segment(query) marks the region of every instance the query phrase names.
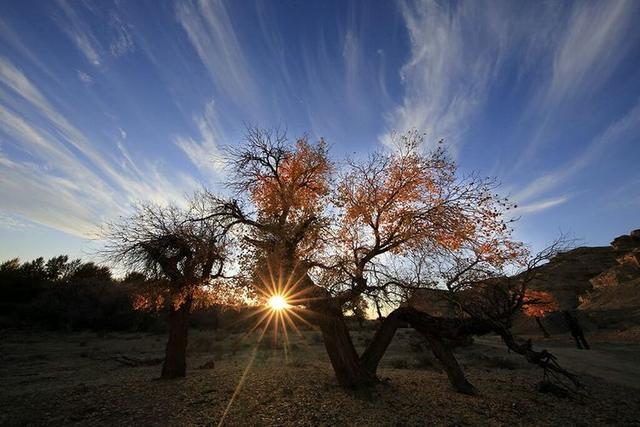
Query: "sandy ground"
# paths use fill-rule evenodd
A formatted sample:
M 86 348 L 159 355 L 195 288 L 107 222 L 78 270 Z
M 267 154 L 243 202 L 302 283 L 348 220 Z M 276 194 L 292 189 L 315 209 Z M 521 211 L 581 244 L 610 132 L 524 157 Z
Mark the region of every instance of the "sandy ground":
M 255 337 L 241 340 L 239 335 L 194 331 L 190 338 L 188 377 L 184 379 L 169 381 L 157 380 L 161 366 L 128 367 L 121 356 L 151 363 L 162 355 L 164 336 L 125 334 L 98 336 L 91 334 L 44 335 L 4 333 L 0 342 L 0 425 L 216 425 L 222 420 L 224 425 L 614 425 L 640 425 L 640 409 L 638 344 L 593 342 L 594 351 L 574 350 L 566 337 L 544 340 L 543 346 L 557 353 L 560 360 L 580 375 L 586 387 L 581 398 L 564 399 L 535 391 L 542 373 L 505 350 L 495 337 L 480 338 L 474 345 L 458 350 L 458 356 L 470 379 L 481 393 L 474 398 L 453 392 L 444 374 L 420 346 L 420 340 L 408 329 L 399 332 L 383 362 L 379 373 L 384 382 L 370 390 L 356 393 L 343 391 L 336 384 L 318 333 L 309 330 L 303 337 L 291 336 L 289 350 L 271 348 L 269 339 L 256 348 Z M 371 332 L 354 332 L 355 344 L 362 348 Z M 198 369 L 211 360 L 216 366 L 212 369 Z
M 576 349 L 568 336 L 550 339 L 539 339 L 538 346 L 546 348 L 556 356 L 561 365 L 578 374 L 589 375 L 614 383 L 633 388 L 640 389 L 640 344 L 602 341 L 593 342 L 589 351 Z M 499 338 L 493 337 L 480 337 L 476 339 L 476 345 L 501 350 L 503 346 Z

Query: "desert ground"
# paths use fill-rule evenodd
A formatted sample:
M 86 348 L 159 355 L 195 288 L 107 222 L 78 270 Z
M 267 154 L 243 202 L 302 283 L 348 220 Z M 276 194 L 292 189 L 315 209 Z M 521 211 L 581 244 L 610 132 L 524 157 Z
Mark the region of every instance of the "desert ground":
M 305 331 L 300 335 L 289 332 L 289 346 L 284 346 L 267 334 L 257 346 L 258 333 L 248 336 L 218 331 L 192 331 L 190 337 L 187 378 L 177 380 L 158 380 L 165 339 L 164 335 L 79 333 L 71 334 L 32 334 L 4 332 L 0 346 L 0 425 L 218 425 L 222 419 L 224 425 L 627 425 L 640 425 L 640 346 L 639 342 L 623 342 L 610 335 L 592 336 L 592 351 L 576 350 L 567 335 L 537 340 L 538 346 L 553 351 L 564 365 L 578 374 L 585 387 L 578 397 L 564 398 L 536 391 L 543 373 L 516 355 L 509 354 L 496 337 L 478 337 L 473 344 L 456 350 L 458 357 L 480 394 L 474 397 L 455 393 L 435 361 L 412 330 L 402 329 L 384 358 L 379 374 L 383 381 L 371 390 L 350 392 L 339 389 L 334 378 L 318 331 Z M 357 346 L 362 347 L 373 331 L 362 330 L 353 334 Z

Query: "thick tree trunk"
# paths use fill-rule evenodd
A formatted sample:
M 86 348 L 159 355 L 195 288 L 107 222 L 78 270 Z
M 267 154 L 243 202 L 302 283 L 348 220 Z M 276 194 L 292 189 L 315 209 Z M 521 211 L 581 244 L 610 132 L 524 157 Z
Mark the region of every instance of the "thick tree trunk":
M 366 369 L 361 363 L 352 341 L 345 321 L 341 312 L 336 313 L 331 309 L 332 313 L 323 313 L 322 318 L 318 323 L 323 335 L 324 343 L 338 382 L 342 387 L 349 388 L 357 388 L 367 386 L 377 382 L 377 378 Z
M 322 332 L 326 349 L 339 384 L 344 387 L 355 388 L 366 386 L 377 382 L 376 371 L 380 361 L 393 337 L 400 321 L 407 322 L 427 339 L 435 356 L 440 360 L 452 384 L 457 391 L 467 394 L 475 394 L 476 390 L 467 380 L 454 355 L 439 335 L 439 328 L 445 329 L 445 333 L 454 334 L 460 333 L 451 322 L 444 322 L 409 307 L 400 308 L 391 313 L 381 324 L 372 341 L 360 358 L 352 342 L 339 301 L 331 298 L 325 290 L 316 286 L 307 274 L 303 282 L 307 287 L 310 301 L 307 307 L 317 315 L 317 322 Z
M 301 288 L 305 289 L 304 293 L 308 301 L 305 305 L 313 315 L 312 321 L 319 327 L 322 333 L 324 344 L 338 382 L 343 388 L 358 388 L 367 386 L 378 382 L 376 376 L 368 371 L 362 364 L 354 346 L 345 320 L 340 301 L 334 298 L 324 289 L 316 285 L 304 271 L 304 276 L 299 282 Z
M 536 322 L 540 329 L 543 333 L 543 335 L 545 338 L 549 338 L 550 336 L 550 335 L 542 323 L 540 317 L 535 317 Z
M 172 379 L 186 376 L 186 353 L 188 333 L 188 324 L 190 311 L 192 303 L 192 297 L 187 297 L 180 307 L 176 308 L 172 307 L 168 317 L 168 321 L 169 335 L 165 352 L 165 360 L 163 364 L 161 376 L 164 379 Z
M 428 325 L 424 322 L 419 322 L 420 313 L 410 308 L 406 307 L 390 313 L 376 332 L 372 341 L 363 354 L 361 359 L 363 364 L 370 373 L 375 374 L 379 364 L 395 333 L 400 322 L 407 322 L 426 339 L 432 351 L 441 363 L 447 374 L 450 382 L 458 392 L 471 395 L 476 394 L 476 389 L 466 378 L 452 351 L 443 339 L 437 335 L 437 328 Z M 422 317 L 428 316 L 424 313 Z

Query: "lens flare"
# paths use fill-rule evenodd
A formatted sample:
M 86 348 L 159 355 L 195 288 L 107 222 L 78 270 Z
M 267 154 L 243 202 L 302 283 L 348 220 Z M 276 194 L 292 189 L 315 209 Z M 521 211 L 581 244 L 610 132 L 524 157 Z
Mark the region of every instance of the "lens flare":
M 270 309 L 276 311 L 280 311 L 285 309 L 289 307 L 289 305 L 284 297 L 280 295 L 274 295 L 269 298 L 268 303 L 267 303 Z

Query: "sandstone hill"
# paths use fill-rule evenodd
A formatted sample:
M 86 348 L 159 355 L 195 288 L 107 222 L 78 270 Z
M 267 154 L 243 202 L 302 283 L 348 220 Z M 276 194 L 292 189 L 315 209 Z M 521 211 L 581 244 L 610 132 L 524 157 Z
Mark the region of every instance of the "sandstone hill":
M 595 247 L 579 247 L 559 254 L 548 262 L 536 269 L 536 277 L 529 285 L 530 289 L 547 292 L 552 295 L 557 304 L 558 311 L 545 315 L 544 322 L 551 333 L 567 332 L 562 310 L 576 311 L 582 325 L 591 330 L 604 329 L 625 330 L 631 328 L 640 328 L 640 229 L 615 238 L 609 246 Z M 457 312 L 455 306 L 449 301 L 444 292 L 438 289 L 424 289 L 414 293 L 407 303 L 432 315 L 455 316 Z M 536 333 L 540 330 L 533 319 L 521 314 L 514 319 L 514 329 L 520 333 Z
M 531 289 L 547 291 L 555 297 L 561 310 L 584 309 L 614 309 L 633 306 L 640 307 L 640 296 L 635 295 L 633 300 L 623 297 L 632 286 L 640 284 L 640 230 L 634 230 L 628 235 L 620 236 L 614 239 L 610 246 L 598 247 L 581 247 L 559 254 L 548 263 L 538 268 L 537 277 L 530 285 Z

